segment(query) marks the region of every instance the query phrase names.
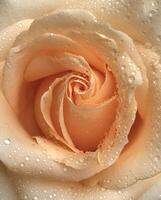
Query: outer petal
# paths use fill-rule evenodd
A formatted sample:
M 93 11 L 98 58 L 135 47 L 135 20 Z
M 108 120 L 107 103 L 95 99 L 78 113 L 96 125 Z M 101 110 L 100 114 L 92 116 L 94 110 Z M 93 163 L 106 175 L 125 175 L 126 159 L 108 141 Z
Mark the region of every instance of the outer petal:
M 25 195 L 27 199 L 42 199 L 63 200 L 61 199 L 68 200 L 76 200 L 74 199 L 83 200 L 134 200 L 138 199 L 145 191 L 160 178 L 160 176 L 155 177 L 151 179 L 139 182 L 138 183 L 133 185 L 128 188 L 120 190 L 109 190 L 104 188 L 97 185 L 94 187 L 84 187 L 84 186 L 80 184 L 67 183 L 62 183 L 54 181 L 47 179 L 45 180 L 38 177 L 34 179 L 29 177 L 21 176 L 20 175 L 17 179 L 17 176 L 13 174 L 12 179 L 13 177 L 13 181 L 17 187 L 19 192 L 18 193 L 21 199 L 25 200 Z M 150 199 L 150 196 L 148 196 L 148 200 L 152 200 Z M 152 198 L 155 195 L 151 195 Z
M 146 39 L 150 38 L 154 42 L 158 43 L 158 40 L 161 33 L 160 18 L 160 13 L 161 5 L 160 1 L 156 0 L 147 1 L 145 0 L 139 1 L 127 0 L 123 0 L 119 2 L 116 0 L 111 1 L 107 0 L 95 0 L 95 2 L 88 0 L 76 1 L 78 0 L 67 0 L 69 1 L 63 0 L 56 1 L 46 0 L 47 1 L 40 0 L 36 0 L 37 4 L 36 2 L 34 6 L 32 0 L 29 0 L 25 3 L 20 0 L 13 1 L 11 0 L 4 0 L 1 4 L 0 8 L 1 18 L 0 29 L 1 29 L 15 22 L 25 19 L 38 17 L 42 15 L 46 14 L 57 9 L 68 8 L 80 8 L 86 9 L 94 13 L 101 21 L 108 22 L 118 29 L 123 30 L 121 31 L 126 32 L 134 38 L 143 41 L 149 41 Z
M 98 173 L 101 169 L 93 163 L 91 163 L 92 170 L 90 172 L 88 168 L 79 170 L 68 167 L 70 165 L 84 165 L 84 160 L 70 160 L 71 154 L 64 150 L 58 146 L 53 144 L 48 141 L 41 138 L 36 138 L 37 143 L 30 137 L 20 124 L 18 120 L 16 119 L 15 115 L 11 109 L 8 105 L 2 94 L 0 94 L 0 108 L 2 115 L 0 115 L 0 159 L 9 170 L 20 174 L 36 176 L 49 177 L 60 181 L 64 180 L 69 181 L 79 181 L 86 178 L 90 177 L 94 174 Z M 68 166 L 61 163 L 63 159 L 69 162 L 69 165 Z M 12 121 L 12 124 L 9 123 Z
M 3 61 L 6 57 L 6 56 L 14 42 L 16 37 L 22 32 L 28 29 L 30 25 L 33 20 L 31 20 L 27 19 L 29 20 L 24 20 L 16 23 L 11 26 L 6 28 L 1 31 L 0 32 L 0 61 Z
M 58 8 L 64 4 L 66 2 L 63 0 L 57 1 L 45 0 L 47 1 L 41 0 L 36 0 L 35 4 L 34 5 L 32 0 L 30 0 L 26 2 L 25 3 L 20 0 L 16 1 L 8 0 L 4 0 L 4 1 L 0 3 L 0 9 L 1 17 L 0 30 L 6 27 L 7 26 L 12 24 L 23 19 L 26 19 L 38 17 L 46 13 L 48 13 Z
M 149 188 L 139 199 L 140 200 L 153 200 L 151 199 L 155 200 L 155 199 L 157 200 L 161 198 L 161 177 L 159 177 L 157 181 L 155 181 L 153 185 L 151 185 L 153 186 Z
M 18 200 L 18 196 L 16 192 L 16 190 L 11 180 L 10 176 L 7 171 L 6 169 L 0 161 L 0 198 L 4 200 L 8 200 L 10 199 L 14 200 Z

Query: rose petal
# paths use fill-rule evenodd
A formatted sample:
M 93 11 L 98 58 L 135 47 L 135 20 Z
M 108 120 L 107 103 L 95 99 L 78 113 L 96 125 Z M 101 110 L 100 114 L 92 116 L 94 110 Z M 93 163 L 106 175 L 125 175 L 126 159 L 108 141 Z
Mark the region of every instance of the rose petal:
M 6 28 L 1 31 L 0 32 L 0 61 L 2 61 L 6 58 L 7 54 L 12 46 L 17 36 L 21 33 L 29 28 L 33 20 L 27 19 L 29 20 L 24 20 L 16 23 Z
M 160 78 L 161 74 L 161 64 L 153 57 L 154 51 L 149 54 L 144 54 L 148 70 L 149 89 L 148 100 L 146 103 L 147 107 L 147 116 L 142 122 L 139 118 L 140 125 L 139 129 L 134 130 L 134 132 L 136 139 L 133 143 L 133 140 L 129 143 L 128 148 L 122 153 L 117 161 L 114 165 L 103 172 L 99 176 L 100 178 L 99 183 L 105 187 L 116 188 L 120 188 L 125 187 L 131 183 L 135 183 L 136 181 L 144 179 L 155 175 L 160 172 L 161 168 L 160 162 L 161 158 L 160 153 L 161 149 L 160 136 L 161 123 L 160 125 L 161 113 L 161 101 L 160 103 L 161 94 L 160 90 L 161 86 L 161 82 Z M 92 180 L 95 181 L 99 179 L 97 176 Z
M 74 199 L 83 200 L 92 200 L 105 199 L 114 200 L 135 199 L 139 199 L 139 197 L 155 183 L 160 177 L 161 176 L 157 176 L 153 178 L 147 180 L 141 181 L 127 188 L 120 190 L 109 190 L 104 188 L 97 185 L 96 186 L 91 188 L 89 187 L 84 187 L 83 185 L 76 183 L 62 183 L 54 181 L 53 181 L 49 179 L 44 180 L 39 177 L 35 178 L 34 179 L 26 176 L 19 176 L 17 179 L 17 176 L 13 174 L 12 179 L 15 184 L 19 190 L 18 195 L 19 193 L 19 197 L 23 199 L 25 195 L 30 199 L 38 198 L 41 199 L 55 199 L 76 200 Z M 151 200 L 151 198 L 149 198 L 155 195 L 151 194 L 147 199 Z
M 24 75 L 26 80 L 29 81 L 34 81 L 41 78 L 52 75 L 55 75 L 60 73 L 72 71 L 76 72 L 85 73 L 89 74 L 90 69 L 88 64 L 83 57 L 70 54 L 66 54 L 62 55 L 52 56 L 37 57 L 31 61 L 32 62 L 28 65 Z
M 69 51 L 67 52 L 73 53 L 84 56 L 89 62 L 90 63 L 101 65 L 99 60 L 90 52 L 84 49 L 83 49 L 77 44 L 70 39 L 63 36 L 46 34 L 33 41 L 33 42 L 28 44 L 23 47 L 16 47 L 12 49 L 9 56 L 4 69 L 3 88 L 4 93 L 10 104 L 16 112 L 20 112 L 18 110 L 24 109 L 21 107 L 25 107 L 25 96 L 27 84 L 23 79 L 24 72 L 26 68 L 27 63 L 31 60 L 32 60 L 36 53 L 42 51 L 41 55 L 47 54 L 46 53 L 47 48 L 51 55 L 54 52 L 58 53 L 59 52 L 63 53 L 65 51 Z M 19 106 L 19 98 L 21 95 L 21 102 L 23 105 Z M 19 75 L 15 81 L 15 77 L 18 73 Z M 12 86 L 13 86 L 12 82 L 14 82 L 14 89 Z M 13 88 L 11 91 L 10 88 Z M 45 51 L 44 53 L 44 49 L 46 49 Z
M 2 94 L 1 93 L 0 100 L 0 109 L 4 116 L 0 115 L 0 159 L 9 170 L 20 174 L 36 176 L 49 177 L 60 181 L 64 180 L 75 181 L 79 181 L 87 178 L 93 175 L 102 170 L 95 162 L 88 161 L 88 156 L 82 155 L 83 160 L 80 160 L 80 156 L 75 155 L 75 158 L 72 158 L 71 152 L 67 151 L 61 147 L 43 138 L 35 137 L 36 141 L 30 138 L 27 132 L 23 129 L 19 122 L 16 118 L 14 113 L 8 105 Z M 70 165 L 80 168 L 81 165 L 82 170 L 76 170 L 68 166 Z M 88 166 L 92 169 L 89 173 L 89 169 L 86 164 L 89 163 Z M 12 121 L 12 124 L 9 123 Z M 66 165 L 63 164 L 66 163 Z
M 1 23 L 0 30 L 3 29 L 9 25 L 14 23 L 23 19 L 28 19 L 37 17 L 41 16 L 46 13 L 48 13 L 58 8 L 60 8 L 60 5 L 64 4 L 66 2 L 63 0 L 59 1 L 55 1 L 53 2 L 49 0 L 46 1 L 40 0 L 38 4 L 37 5 L 33 5 L 33 2 L 30 0 L 24 4 L 21 0 L 15 1 L 15 2 L 4 0 L 6 1 L 1 2 L 0 10 L 1 16 Z
M 16 192 L 15 186 L 13 186 L 11 180 L 10 176 L 7 172 L 6 168 L 3 166 L 1 162 L 0 163 L 0 197 L 4 199 L 3 200 L 13 199 L 14 200 L 18 200 L 18 196 Z
M 161 179 L 159 176 L 158 180 L 156 180 L 152 186 L 153 187 L 151 187 L 144 193 L 143 194 L 139 199 L 140 200 L 144 200 L 159 199 L 161 196 Z
M 108 132 L 111 124 L 113 122 L 116 112 L 117 103 L 116 98 L 114 98 L 110 101 L 107 102 L 102 105 L 97 106 L 92 108 L 87 106 L 77 106 L 72 103 L 67 97 L 65 97 L 64 102 L 64 116 L 66 125 L 68 130 L 75 145 L 80 149 L 87 150 L 85 151 L 95 150 L 95 149 L 99 143 L 105 136 L 106 132 Z

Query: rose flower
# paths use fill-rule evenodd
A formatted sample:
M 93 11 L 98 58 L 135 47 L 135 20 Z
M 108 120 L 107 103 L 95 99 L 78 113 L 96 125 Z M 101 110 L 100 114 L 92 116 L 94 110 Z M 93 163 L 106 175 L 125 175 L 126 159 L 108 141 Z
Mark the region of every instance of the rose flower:
M 66 200 L 93 200 L 106 199 L 110 200 L 159 199 L 159 181 L 161 169 L 161 67 L 160 61 L 161 45 L 161 3 L 157 1 L 107 0 L 95 1 L 83 0 L 53 1 L 49 0 L 45 1 L 37 0 L 35 3 L 31 1 L 11 1 L 4 0 L 0 5 L 0 85 L 1 89 L 0 98 L 0 199 L 9 200 L 45 200 L 49 199 Z

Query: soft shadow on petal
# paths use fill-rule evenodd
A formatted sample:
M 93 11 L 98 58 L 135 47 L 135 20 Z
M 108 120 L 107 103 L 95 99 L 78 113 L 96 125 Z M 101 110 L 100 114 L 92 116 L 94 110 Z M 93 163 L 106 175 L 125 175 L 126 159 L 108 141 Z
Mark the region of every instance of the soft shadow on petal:
M 4 200 L 8 200 L 10 199 L 15 200 L 19 200 L 18 196 L 16 192 L 16 189 L 11 180 L 12 180 L 6 169 L 4 165 L 0 162 L 0 198 Z
M 140 200 L 150 200 L 154 199 L 152 200 L 157 200 L 161 198 L 161 177 L 159 177 L 157 181 L 154 181 L 154 184 L 144 193 L 143 194 L 139 199 Z
M 6 28 L 1 31 L 0 32 L 0 61 L 1 61 L 5 60 L 7 55 L 10 50 L 10 49 L 12 46 L 17 36 L 24 31 L 28 30 L 28 29 L 30 26 L 33 20 L 27 19 L 29 20 L 24 20 L 16 23 Z

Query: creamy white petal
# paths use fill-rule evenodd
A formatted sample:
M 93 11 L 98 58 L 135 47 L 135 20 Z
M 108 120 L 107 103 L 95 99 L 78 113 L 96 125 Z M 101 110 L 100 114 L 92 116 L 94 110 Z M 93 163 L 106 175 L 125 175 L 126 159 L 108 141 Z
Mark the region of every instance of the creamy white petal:
M 13 44 L 16 39 L 17 36 L 24 31 L 28 30 L 29 27 L 33 20 L 27 19 L 28 20 L 23 20 L 12 25 L 0 31 L 0 61 L 1 61 L 5 60 L 8 53 Z
M 139 199 L 140 200 L 152 200 L 153 198 L 153 200 L 157 199 L 155 200 L 161 199 L 161 177 L 159 177 L 158 180 L 156 180 L 152 186 L 144 193 L 143 194 Z
M 97 185 L 93 187 L 84 187 L 83 185 L 74 183 L 62 183 L 53 181 L 49 179 L 44 180 L 39 177 L 35 177 L 35 179 L 34 179 L 30 177 L 20 176 L 17 178 L 14 174 L 12 177 L 15 184 L 19 190 L 19 195 L 22 200 L 25 200 L 24 196 L 26 195 L 29 199 L 42 199 L 63 200 L 61 199 L 68 200 L 76 200 L 74 199 L 83 200 L 133 200 L 137 199 L 159 179 L 159 176 L 148 180 L 141 181 L 127 188 L 120 190 L 109 190 L 104 188 Z M 150 200 L 152 199 L 147 199 Z
M 8 200 L 10 199 L 15 200 L 19 200 L 18 195 L 16 191 L 16 188 L 12 181 L 11 177 L 9 173 L 3 164 L 3 163 L 0 162 L 0 198 L 4 200 Z

